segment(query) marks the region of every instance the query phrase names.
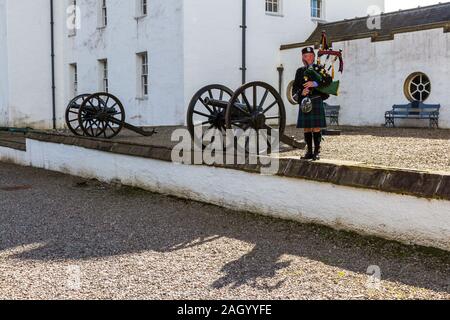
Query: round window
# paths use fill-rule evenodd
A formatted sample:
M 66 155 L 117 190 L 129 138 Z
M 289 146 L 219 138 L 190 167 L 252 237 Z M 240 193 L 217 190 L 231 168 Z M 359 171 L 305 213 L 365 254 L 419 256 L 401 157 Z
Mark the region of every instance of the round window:
M 410 75 L 406 80 L 404 86 L 404 91 L 406 96 L 408 100 L 413 101 L 419 101 L 423 102 L 430 96 L 431 92 L 431 83 L 429 78 L 425 73 L 417 72 Z

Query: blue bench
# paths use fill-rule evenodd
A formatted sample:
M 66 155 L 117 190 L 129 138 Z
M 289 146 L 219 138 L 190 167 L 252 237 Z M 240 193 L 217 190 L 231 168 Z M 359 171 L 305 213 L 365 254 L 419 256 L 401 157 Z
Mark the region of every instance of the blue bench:
M 327 124 L 331 125 L 336 124 L 334 125 L 339 126 L 339 118 L 340 108 L 342 108 L 338 105 L 330 105 L 326 103 L 324 103 L 325 115 L 328 120 L 329 118 L 329 123 Z
M 423 102 L 415 101 L 408 104 L 402 105 L 393 105 L 392 110 L 385 112 L 385 127 L 395 127 L 395 119 L 412 119 L 429 120 L 430 124 L 430 128 L 439 128 L 439 118 L 440 104 L 424 104 Z

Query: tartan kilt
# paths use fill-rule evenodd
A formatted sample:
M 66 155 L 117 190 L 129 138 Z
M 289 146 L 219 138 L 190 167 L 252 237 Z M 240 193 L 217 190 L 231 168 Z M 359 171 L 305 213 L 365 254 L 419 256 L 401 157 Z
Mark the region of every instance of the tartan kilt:
M 312 99 L 313 107 L 311 112 L 307 114 L 303 113 L 301 109 L 299 109 L 299 113 L 297 125 L 297 128 L 326 128 L 327 126 L 326 118 L 325 114 L 324 103 L 321 98 Z

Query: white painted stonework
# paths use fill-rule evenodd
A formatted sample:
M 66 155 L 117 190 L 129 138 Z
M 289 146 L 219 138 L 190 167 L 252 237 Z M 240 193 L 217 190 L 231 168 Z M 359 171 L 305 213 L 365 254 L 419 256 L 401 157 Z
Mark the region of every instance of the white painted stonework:
M 4 159 L 26 165 L 70 174 L 86 178 L 95 178 L 106 182 L 117 180 L 126 185 L 134 186 L 156 192 L 204 202 L 242 211 L 248 211 L 260 214 L 303 222 L 323 224 L 338 229 L 350 230 L 363 234 L 378 236 L 403 242 L 434 247 L 450 251 L 450 201 L 431 200 L 377 191 L 346 187 L 297 179 L 248 173 L 241 171 L 203 166 L 188 166 L 155 160 L 108 153 L 71 146 L 36 141 L 27 139 L 27 152 L 15 152 L 5 148 L 0 148 L 0 161 Z
M 98 59 L 108 59 L 110 92 L 118 96 L 125 105 L 129 122 L 138 125 L 175 125 L 184 124 L 188 102 L 196 91 L 205 84 L 222 83 L 235 90 L 241 83 L 241 34 L 242 0 L 150 0 L 147 17 L 138 17 L 137 9 L 138 0 L 107 0 L 108 24 L 107 28 L 99 28 L 99 0 L 77 0 L 81 14 L 81 29 L 77 30 L 76 35 L 71 35 L 66 26 L 67 8 L 72 0 L 54 0 L 55 11 L 56 93 L 56 115 L 58 128 L 64 127 L 64 109 L 73 95 L 73 83 L 70 72 L 69 64 L 78 63 L 78 93 L 95 92 L 101 90 Z M 32 127 L 36 129 L 52 128 L 51 70 L 50 49 L 50 17 L 49 0 L 0 0 L 0 126 Z M 281 62 L 279 48 L 281 44 L 307 38 L 316 26 L 316 21 L 310 17 L 310 0 L 282 0 L 282 15 L 269 15 L 265 13 L 265 0 L 248 0 L 247 56 L 248 68 L 247 81 L 260 80 L 268 82 L 277 87 L 278 81 L 277 68 Z M 367 7 L 374 4 L 384 9 L 384 0 L 324 0 L 326 21 L 330 21 L 367 15 Z M 140 99 L 137 58 L 135 54 L 148 51 L 150 92 L 148 98 Z
M 48 0 L 0 0 L 0 126 L 9 126 L 43 128 L 50 128 L 52 121 L 51 65 L 50 52 L 50 12 Z M 55 48 L 57 53 L 56 64 L 63 66 L 63 43 L 57 40 Z M 62 24 L 63 16 L 60 15 L 56 17 L 55 36 L 60 40 L 64 31 Z M 63 104 L 65 98 L 63 89 L 57 91 L 58 106 Z M 63 81 L 62 73 L 56 74 L 57 88 L 61 89 Z M 55 1 L 55 11 L 63 10 L 63 1 Z M 60 122 L 62 120 L 60 108 L 59 113 Z
M 32 164 L 30 157 L 30 154 L 24 151 L 22 151 L 10 148 L 0 146 L 0 162 L 5 162 L 12 163 L 25 166 L 31 166 Z
M 450 33 L 444 33 L 442 28 L 414 32 L 396 34 L 394 40 L 390 41 L 372 42 L 370 38 L 333 43 L 333 48 L 338 49 L 343 49 L 345 64 L 345 72 L 341 75 L 337 73 L 337 77 L 341 82 L 341 89 L 340 96 L 329 98 L 328 103 L 341 105 L 340 124 L 345 125 L 372 126 L 380 126 L 385 123 L 384 118 L 385 111 L 390 110 L 394 104 L 404 104 L 409 103 L 404 94 L 403 87 L 408 76 L 416 72 L 423 72 L 431 79 L 431 96 L 424 103 L 441 104 L 440 128 L 450 128 L 450 90 L 448 78 L 450 71 Z M 281 50 L 281 60 L 286 69 L 284 81 L 286 85 L 294 78 L 296 69 L 300 66 L 299 53 L 301 49 Z M 296 123 L 298 110 L 286 101 L 286 105 L 289 106 L 288 121 L 291 125 Z M 398 122 L 399 125 L 428 126 L 428 121 L 407 120 Z
M 6 16 L 6 0 L 0 0 L 0 119 L 8 119 L 8 71 L 8 55 L 6 43 L 7 39 L 6 37 L 7 33 L 6 25 L 7 27 Z M 0 121 L 0 127 L 2 124 L 1 120 Z
M 221 83 L 235 90 L 241 85 L 241 28 L 240 30 L 242 0 L 184 0 L 185 66 L 185 97 L 184 106 L 185 108 L 195 92 L 203 86 L 212 83 Z M 248 12 L 247 25 L 247 82 L 254 81 L 264 81 L 278 88 L 278 68 L 281 62 L 279 50 L 280 45 L 308 38 L 317 25 L 317 21 L 311 18 L 310 5 L 310 0 L 282 0 L 282 16 L 265 14 L 264 0 L 247 0 Z M 376 5 L 384 10 L 384 0 L 354 0 L 350 1 L 332 0 L 325 0 L 325 16 L 328 21 L 333 21 L 367 15 L 367 8 L 371 5 Z
M 70 100 L 72 93 L 72 81 L 68 72 L 70 63 L 77 63 L 78 69 L 78 93 L 103 91 L 100 80 L 99 59 L 108 59 L 109 91 L 120 98 L 126 109 L 127 119 L 132 123 L 138 125 L 159 125 L 182 124 L 181 117 L 184 110 L 183 103 L 184 96 L 183 83 L 183 4 L 181 0 L 170 1 L 162 0 L 149 1 L 149 13 L 147 17 L 137 18 L 136 1 L 111 0 L 107 2 L 108 6 L 108 27 L 99 29 L 97 0 L 78 1 L 82 15 L 81 20 L 81 29 L 77 30 L 75 36 L 65 37 L 68 46 L 64 65 L 60 67 L 66 70 L 66 101 Z M 136 54 L 148 51 L 149 59 L 149 74 L 150 92 L 149 97 L 141 100 L 138 94 L 139 80 L 137 74 L 139 66 Z

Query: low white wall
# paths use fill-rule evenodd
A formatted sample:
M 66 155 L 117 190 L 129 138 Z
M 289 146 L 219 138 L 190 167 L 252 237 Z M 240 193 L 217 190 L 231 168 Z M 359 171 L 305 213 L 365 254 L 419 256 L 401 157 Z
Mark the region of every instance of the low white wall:
M 29 158 L 29 153 L 27 152 L 14 149 L 0 146 L 0 162 L 8 162 L 26 166 L 30 166 L 31 162 Z
M 242 211 L 248 211 L 280 218 L 326 225 L 334 228 L 350 230 L 360 233 L 378 236 L 403 242 L 435 247 L 450 251 L 450 201 L 430 200 L 388 193 L 275 176 L 265 176 L 234 170 L 202 166 L 187 166 L 155 160 L 102 152 L 73 146 L 41 142 L 27 139 L 27 154 L 0 147 L 0 159 L 14 160 L 18 163 L 88 178 L 96 178 L 103 181 L 119 180 L 124 184 L 138 187 L 152 191 L 204 202 Z

